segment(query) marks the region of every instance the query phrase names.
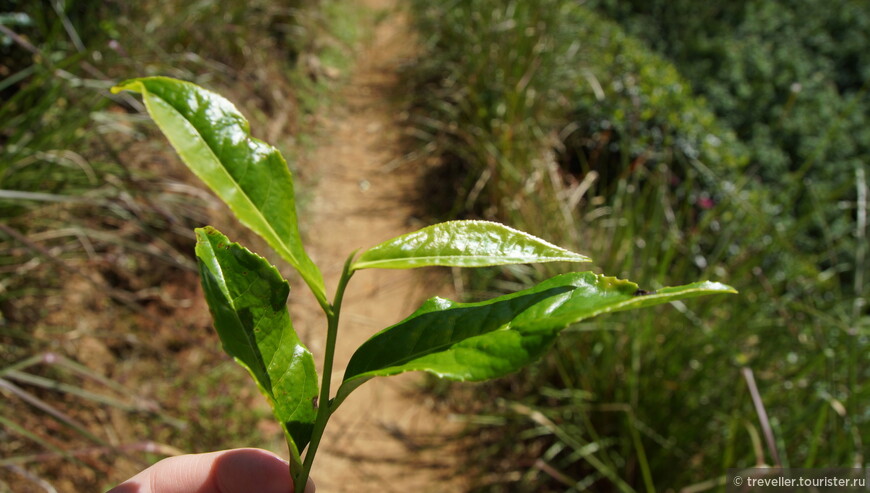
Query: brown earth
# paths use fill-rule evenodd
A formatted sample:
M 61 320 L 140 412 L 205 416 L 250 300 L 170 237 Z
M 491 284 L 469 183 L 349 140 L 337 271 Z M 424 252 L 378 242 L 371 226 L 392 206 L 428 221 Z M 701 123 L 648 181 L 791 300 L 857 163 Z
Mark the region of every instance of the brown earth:
M 396 102 L 398 65 L 412 55 L 413 42 L 406 29 L 406 16 L 390 1 L 372 0 L 365 3 L 373 9 L 391 8 L 391 14 L 378 24 L 372 40 L 359 54 L 351 79 L 325 123 L 314 152 L 299 165 L 303 173 L 316 176 L 315 196 L 306 214 L 308 250 L 323 272 L 329 290 L 333 289 L 347 255 L 355 249 L 365 248 L 422 226 L 414 219 L 417 185 L 422 167 L 410 162 L 392 171 L 390 165 L 402 157 L 400 107 Z M 372 380 L 353 393 L 331 419 L 312 472 L 319 491 L 331 492 L 390 491 L 442 492 L 463 490 L 456 473 L 458 456 L 449 441 L 458 428 L 432 398 L 420 390 L 422 376 L 413 374 Z M 352 351 L 375 332 L 407 316 L 428 296 L 446 293 L 445 278 L 428 271 L 363 270 L 354 275 L 344 299 L 332 389 L 336 389 Z M 304 304 L 290 304 L 295 326 L 318 360 L 325 338 L 325 323 L 313 298 L 309 296 Z

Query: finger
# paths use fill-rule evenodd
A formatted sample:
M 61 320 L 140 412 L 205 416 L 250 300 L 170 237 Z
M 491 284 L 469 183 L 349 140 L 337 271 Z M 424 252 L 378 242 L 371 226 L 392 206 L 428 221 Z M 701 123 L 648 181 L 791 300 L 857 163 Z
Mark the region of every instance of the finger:
M 270 452 L 257 449 L 237 449 L 211 453 L 179 456 L 165 459 L 150 467 L 108 493 L 239 493 L 251 491 L 257 491 L 265 493 L 288 493 L 293 491 L 288 464 Z M 313 491 L 313 484 L 309 483 L 306 492 Z

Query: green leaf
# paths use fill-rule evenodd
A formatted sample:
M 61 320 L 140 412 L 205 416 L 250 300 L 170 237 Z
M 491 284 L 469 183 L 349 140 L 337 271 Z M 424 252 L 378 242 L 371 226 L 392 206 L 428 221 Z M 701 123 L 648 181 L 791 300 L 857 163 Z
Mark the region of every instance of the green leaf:
M 591 261 L 588 257 L 563 249 L 531 235 L 494 222 L 482 221 L 452 221 L 438 224 L 389 240 L 366 251 L 353 263 L 352 270 L 371 268 L 402 269 L 430 266 L 480 267 L 487 266 L 558 261 L 585 262 Z
M 322 305 L 327 305 L 322 274 L 305 253 L 298 229 L 293 181 L 286 162 L 277 149 L 251 136 L 248 122 L 228 100 L 191 83 L 164 77 L 149 77 L 124 81 L 112 89 L 113 94 L 125 90 L 141 93 L 149 113 L 188 167 L 226 203 L 241 222 L 261 236 L 286 260 L 297 269 Z
M 300 465 L 299 455 L 310 440 L 317 410 L 315 402 L 318 394 L 317 376 L 312 355 L 300 341 L 291 324 L 286 304 L 290 286 L 267 261 L 236 243 L 232 243 L 220 232 L 210 227 L 196 230 L 197 239 L 196 254 L 199 262 L 201 279 L 207 301 L 225 351 L 250 372 L 256 383 L 271 405 L 275 415 L 287 434 L 293 460 Z
M 393 375 L 409 371 L 426 371 L 446 379 L 476 381 L 496 378 L 515 371 L 535 360 L 547 350 L 562 329 L 569 325 L 600 314 L 650 306 L 687 298 L 716 293 L 735 293 L 734 289 L 721 283 L 704 282 L 662 289 L 651 294 L 638 290 L 638 286 L 632 282 L 585 272 L 556 276 L 532 288 L 479 303 L 457 303 L 443 298 L 432 298 L 405 320 L 378 333 L 360 346 L 349 362 L 337 399 L 341 401 L 355 388 L 372 377 Z

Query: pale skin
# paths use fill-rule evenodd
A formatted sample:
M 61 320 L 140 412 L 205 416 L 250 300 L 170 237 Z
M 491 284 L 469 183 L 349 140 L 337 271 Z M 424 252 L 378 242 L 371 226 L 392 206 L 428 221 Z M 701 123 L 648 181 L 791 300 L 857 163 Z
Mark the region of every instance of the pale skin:
M 182 455 L 162 460 L 109 491 L 108 493 L 242 493 L 254 491 L 262 493 L 292 493 L 294 489 L 288 463 L 274 454 L 265 450 L 248 448 L 228 450 L 201 454 Z M 309 479 L 304 493 L 315 493 L 314 483 Z

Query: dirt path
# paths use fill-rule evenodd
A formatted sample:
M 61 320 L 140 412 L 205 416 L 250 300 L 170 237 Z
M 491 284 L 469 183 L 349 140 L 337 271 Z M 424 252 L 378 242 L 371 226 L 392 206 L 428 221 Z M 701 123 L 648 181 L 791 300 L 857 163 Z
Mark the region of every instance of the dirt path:
M 352 78 L 332 111 L 326 117 L 316 149 L 301 165 L 305 174 L 316 177 L 317 186 L 306 217 L 308 251 L 322 270 L 330 293 L 335 285 L 346 256 L 356 248 L 365 248 L 422 226 L 413 222 L 414 165 L 387 173 L 384 166 L 401 156 L 399 110 L 389 96 L 398 92 L 396 71 L 399 63 L 410 55 L 411 44 L 404 13 L 395 10 L 393 1 L 367 0 L 368 7 L 391 10 L 389 15 L 377 25 L 372 41 L 358 55 Z M 369 381 L 352 395 L 331 419 L 312 473 L 319 491 L 328 492 L 442 492 L 463 490 L 454 473 L 456 456 L 444 444 L 457 427 L 450 423 L 446 412 L 435 410 L 433 400 L 418 390 L 422 376 L 415 374 Z M 332 387 L 336 388 L 353 349 L 378 330 L 405 317 L 427 297 L 445 292 L 432 292 L 431 276 L 425 288 L 420 271 L 359 271 L 350 284 L 344 302 Z M 310 303 L 292 306 L 295 326 L 318 360 L 322 357 L 325 323 L 312 297 Z

